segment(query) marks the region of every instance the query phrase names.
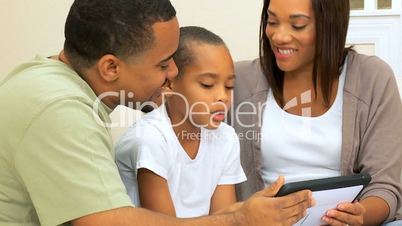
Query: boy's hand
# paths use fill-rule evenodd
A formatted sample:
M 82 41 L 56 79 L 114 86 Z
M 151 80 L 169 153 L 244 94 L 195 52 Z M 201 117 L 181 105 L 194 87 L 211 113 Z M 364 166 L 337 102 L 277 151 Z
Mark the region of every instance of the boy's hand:
M 279 177 L 275 183 L 270 187 L 258 192 L 247 200 L 240 209 L 240 210 L 235 213 L 239 218 L 244 218 L 245 222 L 251 225 L 293 225 L 306 215 L 306 209 L 312 206 L 314 202 L 313 200 L 311 191 L 306 190 L 293 193 L 283 197 L 274 197 L 285 182 L 283 177 Z

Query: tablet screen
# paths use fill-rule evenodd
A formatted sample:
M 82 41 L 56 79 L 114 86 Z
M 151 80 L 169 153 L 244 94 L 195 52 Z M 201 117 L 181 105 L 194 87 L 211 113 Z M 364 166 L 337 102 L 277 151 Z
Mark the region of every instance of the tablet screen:
M 335 209 L 338 204 L 344 202 L 352 202 L 364 187 L 363 185 L 356 185 L 356 186 L 326 190 L 312 192 L 314 198 L 317 204 L 314 207 L 307 209 L 307 215 L 294 225 L 301 226 L 317 226 L 327 224 L 320 219 L 325 215 L 326 211 L 331 209 Z

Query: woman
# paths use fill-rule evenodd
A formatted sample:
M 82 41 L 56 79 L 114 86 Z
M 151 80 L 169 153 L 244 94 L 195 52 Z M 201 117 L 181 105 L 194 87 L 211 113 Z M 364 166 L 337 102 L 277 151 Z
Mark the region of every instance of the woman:
M 377 225 L 394 219 L 401 202 L 400 180 L 402 143 L 400 137 L 402 133 L 402 107 L 394 75 L 389 66 L 377 57 L 370 57 L 358 54 L 345 46 L 349 17 L 349 0 L 265 0 L 261 19 L 260 42 L 260 56 L 257 60 L 237 63 L 236 68 L 237 79 L 235 88 L 233 124 L 241 140 L 241 153 L 242 165 L 249 180 L 237 187 L 239 199 L 245 199 L 255 192 L 270 184 L 277 175 L 285 175 L 288 182 L 360 173 L 369 173 L 372 177 L 371 183 L 363 190 L 358 202 L 339 204 L 336 209 L 328 211 L 322 220 L 331 225 Z

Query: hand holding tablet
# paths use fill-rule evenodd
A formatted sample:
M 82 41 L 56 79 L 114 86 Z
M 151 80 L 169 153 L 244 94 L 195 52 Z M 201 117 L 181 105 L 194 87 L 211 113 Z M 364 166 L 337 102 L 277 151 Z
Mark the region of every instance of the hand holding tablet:
M 308 226 L 313 226 L 325 224 L 325 222 L 321 221 L 321 217 L 325 215 L 326 211 L 335 208 L 339 203 L 346 202 L 353 202 L 361 192 L 365 186 L 367 186 L 371 179 L 370 175 L 366 174 L 356 174 L 358 175 L 344 176 L 296 182 L 285 184 L 279 191 L 276 196 L 278 197 L 302 190 L 310 190 L 313 192 L 313 196 L 316 202 L 315 206 L 307 210 L 307 215 L 294 225 L 302 226 L 303 225 Z

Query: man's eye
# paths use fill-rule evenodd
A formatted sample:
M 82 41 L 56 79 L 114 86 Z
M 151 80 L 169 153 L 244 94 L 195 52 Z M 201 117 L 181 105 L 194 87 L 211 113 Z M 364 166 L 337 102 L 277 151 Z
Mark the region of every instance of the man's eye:
M 165 70 L 168 69 L 169 65 L 160 65 L 161 70 Z

